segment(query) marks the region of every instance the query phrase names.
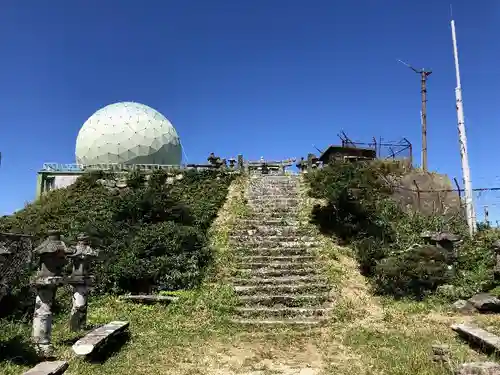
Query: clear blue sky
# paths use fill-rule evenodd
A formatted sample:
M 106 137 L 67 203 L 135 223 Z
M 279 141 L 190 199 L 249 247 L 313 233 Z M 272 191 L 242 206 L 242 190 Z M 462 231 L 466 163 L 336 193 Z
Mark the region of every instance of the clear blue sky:
M 393 141 L 406 136 L 414 145 L 416 161 L 420 161 L 420 104 L 419 77 L 395 60 L 401 58 L 419 67 L 431 68 L 434 72 L 429 80 L 428 125 L 430 169 L 461 177 L 454 94 L 455 80 L 449 21 L 451 16 L 447 1 L 355 0 L 235 0 L 149 0 L 25 1 L 5 0 L 0 3 L 0 44 L 1 120 L 0 147 L 3 157 L 0 173 L 0 213 L 8 214 L 34 198 L 36 174 L 44 162 L 73 162 L 75 141 L 79 128 L 92 113 L 105 105 L 119 101 L 135 101 L 150 105 L 171 120 L 180 135 L 190 162 L 203 162 L 211 151 L 225 157 L 241 154 L 252 159 L 298 157 L 314 151 L 313 144 L 319 147 L 338 142 L 337 133 L 343 128 L 352 139 L 369 141 L 373 135 Z M 495 161 L 500 137 L 498 25 L 500 21 L 500 2 L 496 0 L 455 0 L 452 5 L 457 26 L 472 177 L 475 187 L 500 185 Z M 491 203 L 500 203 L 493 192 L 481 197 Z

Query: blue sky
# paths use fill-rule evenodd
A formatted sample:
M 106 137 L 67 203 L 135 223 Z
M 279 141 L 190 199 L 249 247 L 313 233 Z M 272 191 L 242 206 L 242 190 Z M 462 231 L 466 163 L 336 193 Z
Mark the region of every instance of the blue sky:
M 398 58 L 434 71 L 429 79 L 428 126 L 429 168 L 456 177 L 461 177 L 454 94 L 455 80 L 449 20 L 449 2 L 425 0 L 415 2 L 396 0 L 239 0 L 133 1 L 129 0 L 83 1 L 52 0 L 46 2 L 3 0 L 0 5 L 0 44 L 2 48 L 0 63 L 1 123 L 0 214 L 9 214 L 34 198 L 36 174 L 44 162 L 73 162 L 75 141 L 79 128 L 94 111 L 108 104 L 119 101 L 136 101 L 152 106 L 171 120 L 180 135 L 190 162 L 203 162 L 211 151 L 225 157 L 242 154 L 250 159 L 299 157 L 329 144 L 338 142 L 337 133 L 343 129 L 352 139 L 368 141 L 374 136 L 390 140 L 406 137 L 413 143 L 415 160 L 420 161 L 420 104 L 419 77 L 397 62 Z M 500 111 L 498 105 L 500 81 L 497 64 L 500 54 L 497 25 L 500 21 L 500 2 L 493 0 L 468 1 L 458 0 L 452 3 L 457 26 L 466 122 L 474 187 L 500 186 L 499 171 L 493 166 L 500 137 Z M 479 200 L 478 212 L 483 204 L 500 204 L 500 195 L 486 192 Z

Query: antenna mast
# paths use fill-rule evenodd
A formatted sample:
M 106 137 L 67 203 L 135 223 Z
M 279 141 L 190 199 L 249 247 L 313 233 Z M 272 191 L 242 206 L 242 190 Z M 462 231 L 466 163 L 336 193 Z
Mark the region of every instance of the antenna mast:
M 402 60 L 397 60 L 401 63 L 405 65 L 411 69 L 416 73 L 420 75 L 421 79 L 421 116 L 422 138 L 422 146 L 421 163 L 422 169 L 426 172 L 428 171 L 427 152 L 427 94 L 427 79 L 430 74 L 432 74 L 432 71 L 427 71 L 423 69 L 418 70 Z
M 456 74 L 457 85 L 455 90 L 459 140 L 464 188 L 465 192 L 465 206 L 468 226 L 471 237 L 476 232 L 476 218 L 473 200 L 470 170 L 468 158 L 467 143 L 463 107 L 462 92 L 459 67 L 457 43 L 456 38 L 455 23 L 453 19 L 451 21 L 451 26 L 453 46 Z

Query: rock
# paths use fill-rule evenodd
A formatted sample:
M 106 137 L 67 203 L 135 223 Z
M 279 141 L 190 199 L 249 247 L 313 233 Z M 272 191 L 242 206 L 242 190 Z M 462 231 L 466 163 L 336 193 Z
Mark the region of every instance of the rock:
M 472 363 L 467 363 L 460 365 L 457 369 L 455 373 L 457 375 L 500 375 L 500 364 L 493 362 L 470 362 Z
M 463 300 L 459 300 L 452 304 L 452 308 L 457 311 L 464 314 L 468 314 L 473 313 L 477 311 L 473 304 L 467 301 Z
M 449 360 L 450 348 L 448 345 L 442 344 L 432 345 L 433 358 L 433 362 L 448 362 Z
M 184 177 L 184 175 L 183 174 L 179 174 L 175 177 L 177 181 L 178 180 L 182 180 Z
M 173 177 L 167 177 L 166 182 L 166 184 L 173 184 L 175 180 Z
M 500 312 L 500 299 L 489 293 L 480 293 L 475 295 L 468 300 L 475 308 L 481 312 Z

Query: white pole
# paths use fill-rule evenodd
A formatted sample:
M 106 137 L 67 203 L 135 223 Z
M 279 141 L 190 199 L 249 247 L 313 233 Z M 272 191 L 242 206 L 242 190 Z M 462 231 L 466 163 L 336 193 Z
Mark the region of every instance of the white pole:
M 468 226 L 471 237 L 476 232 L 476 217 L 474 208 L 472 186 L 471 181 L 467 147 L 467 142 L 464 117 L 461 85 L 456 37 L 455 24 L 454 20 L 451 20 L 451 25 L 454 55 L 457 86 L 455 90 L 458 127 L 460 149 L 462 169 L 463 179 L 465 194 L 465 206 Z

